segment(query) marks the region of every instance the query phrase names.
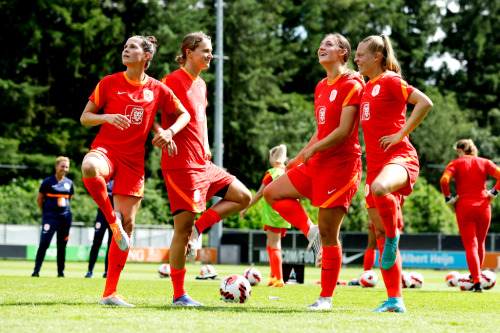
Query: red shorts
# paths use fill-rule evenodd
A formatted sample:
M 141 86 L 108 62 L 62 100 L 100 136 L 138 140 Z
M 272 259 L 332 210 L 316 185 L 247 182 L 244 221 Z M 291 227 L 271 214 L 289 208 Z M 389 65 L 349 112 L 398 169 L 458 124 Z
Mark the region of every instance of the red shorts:
M 404 187 L 393 193 L 396 195 L 398 200 L 400 201 L 400 208 L 402 205 L 401 200 L 405 200 L 401 196 L 407 196 L 411 194 L 413 190 L 413 187 L 418 177 L 419 173 L 419 167 L 418 160 L 402 158 L 398 158 L 391 160 L 384 165 L 395 164 L 400 165 L 405 168 L 408 174 L 409 178 L 408 184 Z M 367 176 L 365 188 L 366 208 L 374 208 L 375 205 L 371 191 L 371 185 L 383 168 L 378 169 L 380 170 L 368 173 Z M 396 194 L 400 194 L 398 196 Z
M 356 192 L 360 183 L 362 172 L 362 166 L 360 158 L 355 160 L 332 167 L 327 167 L 307 166 L 302 164 L 290 170 L 287 174 L 292 184 L 301 194 L 312 202 L 313 206 L 323 208 L 344 207 L 347 212 L 352 199 Z
M 206 202 L 220 190 L 234 181 L 235 177 L 209 161 L 209 165 L 205 168 L 164 169 L 162 171 L 166 184 L 172 214 L 179 210 L 183 210 L 196 213 L 200 213 L 206 210 Z
M 269 230 L 272 232 L 280 234 L 282 238 L 286 236 L 286 234 L 287 228 L 282 228 L 274 227 L 266 225 L 264 225 L 264 231 Z
M 144 194 L 144 184 L 145 178 L 144 163 L 144 159 L 138 161 L 122 157 L 107 148 L 101 147 L 96 147 L 88 152 L 96 153 L 103 157 L 107 163 L 109 168 L 109 176 L 105 179 L 107 183 L 112 178 L 114 179 L 113 194 L 120 194 L 143 198 Z

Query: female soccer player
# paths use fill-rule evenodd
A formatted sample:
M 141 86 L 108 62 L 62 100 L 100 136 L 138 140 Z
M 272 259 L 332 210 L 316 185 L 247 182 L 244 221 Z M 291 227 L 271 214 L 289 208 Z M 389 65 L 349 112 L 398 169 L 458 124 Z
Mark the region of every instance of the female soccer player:
M 210 162 L 211 155 L 208 140 L 206 112 L 207 98 L 206 84 L 199 76 L 201 71 L 208 68 L 213 57 L 210 37 L 200 31 L 186 35 L 181 46 L 182 55 L 175 58 L 182 67 L 161 79 L 177 96 L 192 117 L 185 130 L 180 133 L 171 125 L 176 121 L 174 116 L 162 110 L 162 128 L 170 128 L 178 147 L 177 156 L 162 154 L 162 171 L 167 187 L 171 209 L 174 217 L 174 234 L 169 254 L 170 258 L 171 275 L 174 291 L 173 304 L 183 306 L 198 306 L 203 305 L 188 297 L 184 285 L 186 252 L 191 238 L 191 246 L 187 257 L 196 259 L 197 240 L 204 230 L 225 218 L 247 207 L 251 199 L 251 192 L 233 176 Z M 213 195 L 224 198 L 206 211 L 206 203 Z M 196 214 L 205 211 L 197 221 L 194 229 Z
M 281 238 L 286 236 L 286 230 L 292 226 L 287 222 L 274 210 L 264 200 L 264 207 L 261 220 L 267 235 L 267 243 L 266 245 L 269 257 L 271 272 L 271 276 L 267 286 L 276 287 L 284 287 L 282 268 Z M 274 147 L 270 151 L 270 163 L 272 168 L 266 171 L 260 187 L 253 197 L 248 207 L 240 212 L 240 218 L 243 218 L 249 208 L 256 204 L 262 197 L 266 186 L 285 173 L 286 149 L 286 145 L 282 145 Z
M 389 300 L 373 312 L 384 312 L 389 311 L 402 312 L 406 311 L 402 298 L 401 283 L 401 258 L 398 251 L 399 236 L 402 225 L 402 220 L 398 223 L 401 206 L 401 195 L 409 195 L 418 176 L 419 168 L 417 152 L 410 142 L 408 136 L 422 121 L 432 106 L 432 102 L 426 95 L 406 83 L 402 78 L 399 66 L 389 38 L 384 35 L 367 37 L 358 46 L 355 61 L 358 66 L 360 74 L 368 76 L 371 80 L 367 83 L 361 102 L 360 114 L 366 147 L 367 175 L 365 193 L 369 216 L 376 229 L 377 242 L 381 258 L 381 265 L 384 282 L 388 291 Z M 410 117 L 406 122 L 406 105 L 408 102 L 416 105 Z
M 74 192 L 73 182 L 64 176 L 69 172 L 70 160 L 66 157 L 61 156 L 56 159 L 55 171 L 55 175 L 49 177 L 44 180 L 41 185 L 36 200 L 38 206 L 42 213 L 42 231 L 40 240 L 40 244 L 37 251 L 35 266 L 32 277 L 39 277 L 39 273 L 47 250 L 54 234 L 57 230 L 57 255 L 58 277 L 64 277 L 65 259 L 66 246 L 69 238 L 69 232 L 72 220 L 72 216 L 69 205 L 72 199 Z
M 105 259 L 105 270 L 103 276 L 105 278 L 107 277 L 108 265 L 108 254 L 112 239 L 112 235 L 111 230 L 104 214 L 100 208 L 98 208 L 97 216 L 96 216 L 94 224 L 94 237 L 92 246 L 89 255 L 89 260 L 88 271 L 85 278 L 93 278 L 93 271 L 106 231 L 108 231 L 108 241 L 106 254 Z M 112 188 L 113 190 L 114 180 L 110 179 L 107 185 L 107 192 L 111 203 L 113 206 Z
M 317 84 L 315 94 L 315 112 L 318 128 L 304 149 L 286 165 L 290 171 L 274 181 L 265 189 L 264 194 L 267 203 L 287 221 L 302 231 L 310 241 L 314 238 L 315 228 L 297 199 L 305 197 L 312 201 L 313 206 L 319 207 L 318 225 L 323 249 L 322 260 L 321 283 L 322 290 L 319 299 L 307 308 L 311 310 L 331 309 L 333 292 L 337 283 L 342 261 L 342 251 L 339 239 L 340 226 L 360 182 L 362 170 L 360 146 L 358 140 L 358 111 L 364 84 L 361 77 L 345 66 L 351 54 L 351 47 L 346 38 L 339 33 L 325 35 L 319 46 L 318 53 L 319 63 L 325 68 L 327 77 Z M 299 166 L 292 166 L 302 162 Z
M 500 184 L 500 169 L 491 161 L 477 156 L 478 150 L 471 139 L 462 139 L 457 142 L 454 147 L 457 151 L 459 158 L 454 160 L 449 163 L 440 181 L 442 191 L 446 200 L 453 212 L 456 210 L 457 222 L 466 254 L 467 263 L 474 283 L 472 290 L 476 292 L 482 292 L 482 287 L 480 281 L 481 268 L 485 257 L 485 240 L 491 220 L 491 202 L 496 198 Z M 499 180 L 490 192 L 486 190 L 485 182 L 488 175 L 495 177 Z M 450 195 L 449 185 L 451 178 L 455 178 L 457 194 L 454 201 Z
M 109 266 L 104 295 L 99 304 L 106 305 L 134 306 L 125 302 L 122 297 L 115 293 L 121 271 L 125 265 L 130 244 L 129 237 L 132 233 L 136 214 L 144 193 L 144 165 L 145 145 L 148 133 L 152 127 L 158 133 L 153 140 L 154 145 L 173 151 L 172 133 L 178 133 L 189 122 L 190 116 L 168 88 L 160 82 L 146 75 L 145 71 L 149 66 L 156 50 L 156 39 L 152 36 L 135 36 L 127 39 L 122 52 L 122 62 L 127 67 L 126 71 L 104 77 L 95 88 L 81 117 L 81 123 L 85 126 L 102 126 L 82 164 L 83 181 L 91 196 L 104 213 L 112 231 L 115 242 L 111 244 L 109 252 Z M 157 123 L 154 128 L 154 116 L 159 108 L 165 113 L 175 115 L 176 121 L 171 124 L 170 131 L 160 129 Z M 106 184 L 110 178 L 114 179 L 113 197 L 115 207 L 112 206 L 107 193 Z M 105 114 L 96 114 L 101 107 Z

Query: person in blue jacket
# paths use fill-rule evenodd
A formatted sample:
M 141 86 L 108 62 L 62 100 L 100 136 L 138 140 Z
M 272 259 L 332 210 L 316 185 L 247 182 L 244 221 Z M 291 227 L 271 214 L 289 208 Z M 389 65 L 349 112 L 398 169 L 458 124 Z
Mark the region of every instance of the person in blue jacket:
M 109 249 L 112 239 L 112 235 L 109 223 L 106 219 L 104 214 L 100 208 L 98 208 L 97 216 L 96 217 L 94 227 L 94 237 L 93 244 L 90 251 L 89 260 L 88 271 L 85 278 L 93 278 L 93 271 L 98 255 L 103 240 L 107 229 L 108 231 L 108 241 L 106 254 L 105 261 L 105 271 L 103 275 L 103 279 L 107 277 L 108 264 L 108 255 Z M 111 178 L 107 185 L 108 196 L 114 208 L 112 193 L 113 186 L 115 181 Z
M 72 220 L 72 216 L 69 205 L 74 194 L 73 182 L 69 179 L 65 177 L 69 170 L 70 162 L 67 157 L 60 156 L 56 160 L 55 171 L 55 175 L 45 178 L 40 187 L 36 200 L 38 206 L 42 212 L 42 229 L 39 248 L 37 252 L 34 271 L 31 277 L 39 277 L 39 273 L 47 250 L 54 234 L 57 230 L 57 255 L 58 277 L 64 277 L 65 259 L 66 247 L 69 237 L 69 232 Z

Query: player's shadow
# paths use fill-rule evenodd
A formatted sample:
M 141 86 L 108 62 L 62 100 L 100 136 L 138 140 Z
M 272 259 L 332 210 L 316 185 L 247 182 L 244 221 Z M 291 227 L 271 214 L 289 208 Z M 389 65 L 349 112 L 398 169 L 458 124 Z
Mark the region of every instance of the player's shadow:
M 66 305 L 70 306 L 75 305 L 81 306 L 82 305 L 94 305 L 98 303 L 94 302 L 91 303 L 87 302 L 10 302 L 8 303 L 0 303 L 0 307 L 19 306 L 49 306 Z
M 184 311 L 188 309 L 195 311 L 207 312 L 229 312 L 262 313 L 299 313 L 306 312 L 310 313 L 310 311 L 306 309 L 301 310 L 280 308 L 267 308 L 245 307 L 245 305 L 237 306 L 210 306 L 190 307 L 167 305 L 162 306 L 139 306 L 139 308 L 153 308 L 158 310 L 171 311 Z

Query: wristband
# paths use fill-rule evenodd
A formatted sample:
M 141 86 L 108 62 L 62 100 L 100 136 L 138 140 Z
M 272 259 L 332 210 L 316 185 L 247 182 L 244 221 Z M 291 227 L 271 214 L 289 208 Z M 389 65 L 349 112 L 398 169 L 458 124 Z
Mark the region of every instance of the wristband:
M 175 132 L 171 127 L 167 129 L 170 130 L 172 134 L 172 137 L 175 136 L 176 132 Z
M 498 192 L 495 187 L 493 187 L 490 192 L 492 194 L 496 197 L 498 194 Z

